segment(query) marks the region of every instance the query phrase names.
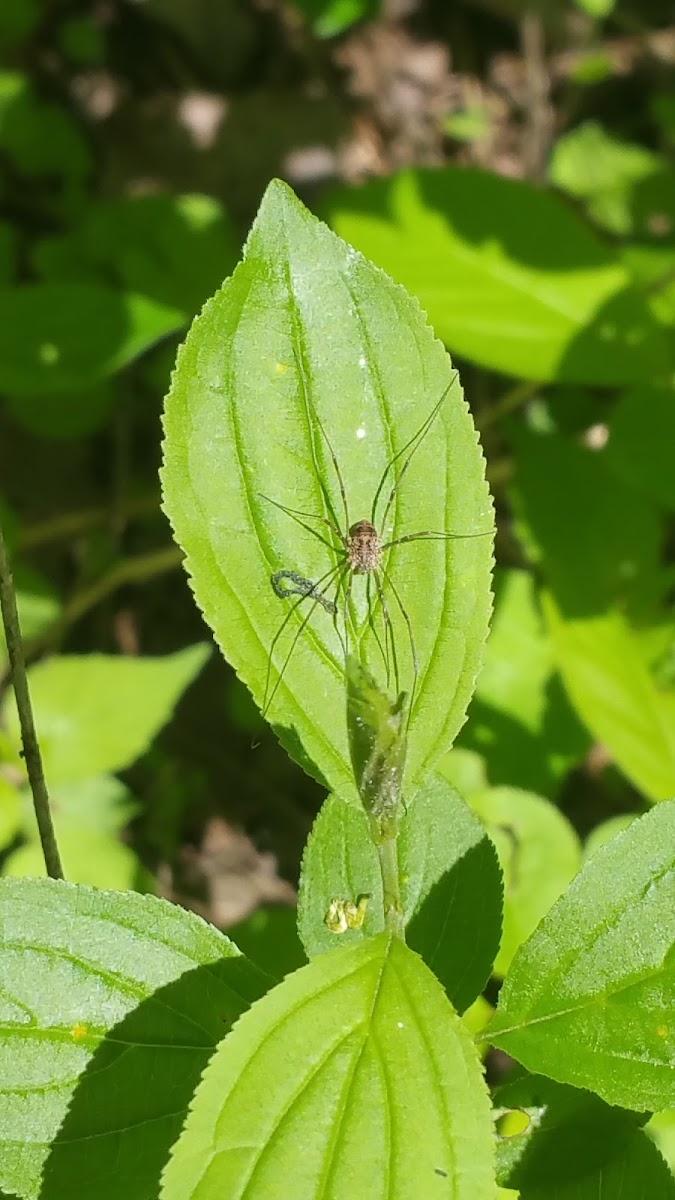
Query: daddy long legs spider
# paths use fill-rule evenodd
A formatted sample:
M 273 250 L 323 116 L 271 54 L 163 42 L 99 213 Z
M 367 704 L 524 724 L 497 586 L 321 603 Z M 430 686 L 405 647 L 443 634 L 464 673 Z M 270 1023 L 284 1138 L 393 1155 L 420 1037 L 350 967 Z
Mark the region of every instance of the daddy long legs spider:
M 351 522 L 345 482 L 336 455 L 323 423 L 316 412 L 314 417 L 327 448 L 338 485 L 344 522 L 341 528 L 325 483 L 319 472 L 319 483 L 329 516 L 292 508 L 268 496 L 263 497 L 327 547 L 333 558 L 332 566 L 314 582 L 293 570 L 282 569 L 271 576 L 272 587 L 280 598 L 297 597 L 284 617 L 270 645 L 262 713 L 266 715 L 272 704 L 298 641 L 319 606 L 323 607 L 333 618 L 345 657 L 348 651 L 350 623 L 356 640 L 357 632 L 350 608 L 354 576 L 365 576 L 367 622 L 385 666 L 387 688 L 392 678 L 398 695 L 401 689 L 400 670 L 392 617 L 386 593 L 388 589 L 406 628 L 412 666 L 412 680 L 409 688 L 408 713 L 410 717 L 419 675 L 419 663 L 413 624 L 387 565 L 388 551 L 397 546 L 423 539 L 458 540 L 490 536 L 494 529 L 473 533 L 458 533 L 435 530 L 423 530 L 388 539 L 384 533 L 398 489 L 419 447 L 432 427 L 457 376 L 456 371 L 440 397 L 414 435 L 388 460 L 375 491 L 369 517 Z M 305 600 L 311 602 L 300 620 L 273 686 L 271 684 L 275 651 L 287 627 Z M 392 475 L 393 481 L 378 522 L 378 510 Z M 376 605 L 382 614 L 383 635 L 378 631 L 375 620 Z M 324 526 L 327 534 L 311 526 L 310 520 Z M 342 614 L 343 630 L 337 625 Z M 402 464 L 396 473 L 395 468 L 402 458 Z M 334 587 L 334 600 L 328 596 Z

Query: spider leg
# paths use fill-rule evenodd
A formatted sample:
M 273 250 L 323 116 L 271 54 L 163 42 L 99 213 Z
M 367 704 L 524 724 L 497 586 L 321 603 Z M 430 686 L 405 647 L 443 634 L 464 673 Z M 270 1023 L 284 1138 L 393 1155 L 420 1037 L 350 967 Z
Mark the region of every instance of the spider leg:
M 327 444 L 332 458 L 341 492 L 346 518 L 347 516 L 347 505 L 343 481 L 332 446 L 316 409 L 312 410 L 310 406 L 309 395 L 310 390 L 308 386 L 305 361 L 301 353 L 294 349 L 294 357 L 300 381 L 302 396 L 308 428 L 310 433 L 310 441 L 313 466 L 326 507 L 329 514 L 334 531 L 340 527 L 330 494 L 319 466 L 312 417 L 314 417 Z M 296 344 L 302 348 L 301 332 L 298 326 L 297 316 L 293 313 L 291 318 L 295 327 L 296 339 Z M 339 535 L 343 543 L 346 539 Z M 348 518 L 346 528 L 349 529 Z
M 384 577 L 391 589 L 407 628 L 413 667 L 413 680 L 408 705 L 408 713 L 407 724 L 409 725 L 412 714 L 413 704 L 417 688 L 419 673 L 419 665 L 412 623 L 398 591 L 386 569 L 383 566 L 382 571 Z
M 371 522 L 377 526 L 376 515 L 377 506 L 388 476 L 397 461 L 410 449 L 410 453 L 400 472 L 388 498 L 380 526 L 384 530 L 387 517 L 399 483 L 409 466 L 413 456 L 425 437 L 432 425 L 458 375 L 458 371 L 455 371 L 450 381 L 428 416 L 416 432 L 401 449 L 393 455 L 384 470 L 375 493 L 371 514 Z
M 379 573 L 376 569 L 373 573 L 383 615 L 385 634 L 385 643 L 389 642 L 391 646 L 391 650 L 395 688 L 397 695 L 400 693 L 400 676 L 395 641 L 393 625 L 390 614 Z M 383 568 L 383 574 L 389 583 L 391 582 Z
M 318 514 L 314 514 L 291 508 L 259 492 L 262 498 L 292 518 L 299 525 L 319 540 L 331 550 L 335 549 L 334 545 L 301 519 L 303 517 L 319 521 L 326 525 L 340 542 L 346 547 L 346 538 L 338 528 L 328 519 Z
M 349 530 L 351 526 L 349 516 L 348 505 L 343 477 L 339 466 L 335 452 L 329 438 L 325 427 L 319 416 L 318 412 L 315 412 L 316 419 L 322 434 L 328 447 L 337 479 L 342 501 L 345 523 L 345 529 Z
M 426 539 L 455 540 L 464 540 L 492 536 L 495 532 L 494 528 L 483 532 L 462 534 L 448 533 L 437 531 L 422 531 L 400 537 L 382 544 L 381 549 L 383 550 L 415 540 Z
M 384 647 L 377 626 L 372 608 L 371 587 L 371 578 L 372 572 L 368 572 L 366 579 L 366 600 L 368 611 L 368 623 L 382 658 L 386 674 L 386 686 L 388 691 L 390 684 L 390 664 L 388 651 L 389 647 L 386 638 Z
M 271 643 L 268 658 L 265 688 L 261 715 L 265 718 L 273 701 L 300 636 L 337 575 L 344 568 L 341 562 L 337 567 L 333 567 L 320 578 L 315 586 L 313 596 L 302 595 L 293 603 L 280 625 Z M 314 598 L 311 605 L 296 631 L 281 669 L 273 687 L 270 693 L 270 684 L 274 651 L 279 640 L 299 606 L 306 598 Z M 317 592 L 323 583 L 325 586 L 321 592 Z

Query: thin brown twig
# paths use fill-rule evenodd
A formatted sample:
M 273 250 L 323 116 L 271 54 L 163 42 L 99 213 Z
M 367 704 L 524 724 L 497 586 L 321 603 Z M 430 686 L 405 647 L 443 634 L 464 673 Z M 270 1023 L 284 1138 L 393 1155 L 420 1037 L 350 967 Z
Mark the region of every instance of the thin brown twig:
M 53 825 L 41 755 L 35 727 L 27 679 L 26 668 L 14 587 L 10 565 L 3 534 L 0 527 L 0 603 L 15 696 L 20 725 L 24 759 L 31 789 L 41 844 L 47 872 L 50 877 L 61 880 L 64 876 Z

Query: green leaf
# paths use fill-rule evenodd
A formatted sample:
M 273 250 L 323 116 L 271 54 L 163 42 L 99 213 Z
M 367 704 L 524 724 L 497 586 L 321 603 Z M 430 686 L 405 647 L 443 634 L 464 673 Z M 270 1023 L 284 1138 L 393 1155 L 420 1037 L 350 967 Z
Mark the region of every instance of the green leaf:
M 484 366 L 524 378 L 611 385 L 648 379 L 667 368 L 667 346 L 644 301 L 630 288 L 628 274 L 615 257 L 573 213 L 555 197 L 519 181 L 505 179 L 473 168 L 406 171 L 391 180 L 377 180 L 359 188 L 333 192 L 326 207 L 334 228 L 416 294 L 450 349 Z
M 203 195 L 147 195 L 127 197 L 93 207 L 78 229 L 65 236 L 47 239 L 38 244 L 33 256 L 36 269 L 49 280 L 115 282 L 122 290 L 146 296 L 191 318 L 234 266 L 236 259 L 234 235 L 222 206 L 213 198 Z
M 131 764 L 147 747 L 168 719 L 180 696 L 202 667 L 209 653 L 209 646 L 201 644 L 162 658 L 111 657 L 102 655 L 60 656 L 34 666 L 29 670 L 29 684 L 47 780 L 50 785 L 85 778 L 101 773 L 118 771 Z M 20 744 L 18 720 L 13 697 L 10 693 L 3 704 L 2 716 L 17 748 Z
M 589 739 L 571 709 L 556 671 L 552 646 L 541 616 L 534 579 L 530 572 L 511 570 L 498 573 L 495 579 L 495 613 L 486 649 L 485 660 L 467 722 L 458 739 L 459 747 L 469 747 L 483 754 L 491 783 L 517 786 L 546 794 L 554 794 L 562 777 L 587 749 Z
M 98 1200 L 146 1200 L 157 1193 L 157 1179 L 182 1123 L 194 1086 L 216 1043 L 249 1002 L 263 992 L 265 984 L 227 938 L 195 916 L 156 898 L 104 893 L 55 881 L 0 881 L 1 967 L 2 977 L 0 1059 L 0 1185 L 29 1200 L 97 1195 Z
M 608 819 L 595 827 L 591 832 L 584 843 L 583 852 L 584 861 L 600 848 L 610 841 L 619 833 L 628 828 L 631 823 L 641 814 L 638 813 L 624 813 Z
M 642 387 L 624 395 L 615 408 L 610 425 L 610 435 L 606 451 L 608 464 L 618 477 L 647 497 L 671 510 L 675 509 L 675 473 L 673 469 L 672 448 L 675 443 L 675 398 L 672 390 Z
M 575 2 L 580 9 L 596 19 L 603 19 L 610 15 L 616 5 L 616 0 L 575 0 Z
M 154 891 L 154 882 L 131 848 L 117 840 L 116 836 L 133 816 L 138 807 L 125 786 L 115 777 L 106 775 L 59 784 L 50 791 L 50 801 L 57 840 L 66 878 L 72 882 L 119 890 Z M 24 793 L 24 813 L 23 832 L 30 841 L 8 857 L 3 866 L 3 874 L 16 877 L 39 877 L 47 874 L 30 793 Z
M 357 21 L 375 15 L 379 6 L 379 0 L 293 0 L 294 5 L 310 22 L 317 37 L 330 38 L 344 31 Z
M 675 326 L 675 247 L 672 242 L 657 245 L 640 242 L 623 245 L 620 249 L 622 260 L 633 277 L 636 284 L 645 297 L 652 313 L 661 324 L 670 330 Z
M 63 106 L 43 102 L 27 76 L 13 71 L 0 72 L 0 146 L 20 172 L 30 176 L 51 175 L 57 179 L 65 175 L 67 183 L 72 180 L 83 180 L 89 173 L 91 166 L 91 151 L 83 133 L 71 118 Z
M 418 952 L 443 985 L 454 1007 L 463 1013 L 480 993 L 488 980 L 500 942 L 504 893 L 501 870 L 491 841 L 466 805 L 445 781 L 437 776 L 431 778 L 415 798 L 402 826 L 399 844 L 402 903 L 407 924 L 406 939 L 411 948 Z
M 667 1110 L 652 1117 L 645 1127 L 646 1133 L 655 1143 L 669 1166 L 671 1173 L 675 1178 L 675 1110 Z
M 203 1200 L 215 1196 L 309 1200 L 323 1193 L 337 1200 L 386 1195 L 393 1198 L 439 1194 L 458 1200 L 493 1200 L 495 1193 L 491 1120 L 481 1070 L 471 1038 L 428 969 L 398 940 L 384 935 L 320 958 L 287 979 L 244 1016 L 210 1061 L 192 1105 L 190 1115 L 163 1177 L 162 1200 Z
M 627 777 L 652 800 L 668 799 L 675 793 L 675 690 L 662 688 L 650 672 L 638 641 L 620 612 L 612 611 L 596 617 L 565 619 L 552 596 L 543 595 L 544 606 L 558 663 L 570 697 L 580 715 L 599 742 L 605 745 Z
M 552 156 L 550 168 L 550 179 L 561 189 L 582 200 L 590 216 L 602 227 L 619 236 L 662 237 L 672 234 L 675 221 L 675 202 L 673 198 L 675 172 L 662 158 L 640 145 L 628 143 L 614 137 L 597 122 L 588 121 L 568 132 L 559 139 Z
M 464 1011 L 481 991 L 488 978 L 499 944 L 502 902 L 501 875 L 491 843 L 473 814 L 448 784 L 439 777 L 431 777 L 413 799 L 402 822 L 398 845 L 401 903 L 407 943 L 422 956 L 440 980 L 458 1011 Z M 383 888 L 378 856 L 364 811 L 331 795 L 318 815 L 304 853 L 298 911 L 299 933 L 309 956 L 372 937 L 385 928 Z M 362 923 L 334 933 L 326 922 L 332 904 L 342 901 L 358 907 L 360 897 L 369 897 Z
M 581 864 L 581 853 L 579 841 L 570 823 L 550 802 L 534 794 L 507 787 L 497 787 L 470 796 L 471 806 L 484 822 L 497 850 L 504 875 L 504 930 L 495 966 L 495 974 L 504 976 L 519 946 L 528 938 L 576 874 Z
M 268 693 L 269 714 L 289 750 L 339 795 L 356 797 L 347 744 L 343 647 L 332 615 L 307 596 L 295 613 L 270 587 L 271 572 L 290 570 L 314 584 L 342 562 L 314 533 L 331 534 L 320 521 L 333 511 L 341 527 L 347 523 L 325 430 L 340 467 L 352 522 L 370 515 L 379 480 L 396 453 L 401 471 L 407 447 L 437 405 L 439 410 L 396 493 L 386 537 L 431 530 L 472 536 L 453 540 L 430 539 L 393 547 L 387 556 L 385 589 L 399 664 L 398 690 L 411 691 L 414 680 L 409 629 L 394 596 L 398 592 L 412 628 L 420 671 L 408 736 L 407 795 L 449 746 L 462 723 L 480 662 L 488 617 L 492 514 L 474 429 L 455 374 L 414 301 L 307 212 L 284 184 L 275 181 L 268 189 L 246 247 L 244 260 L 195 322 L 180 353 L 166 409 L 163 482 L 166 508 L 187 562 L 197 600 L 226 655 L 261 706 L 265 695 L 272 641 L 290 612 L 289 622 L 276 645 L 269 680 L 274 690 L 289 652 L 293 651 L 278 689 Z M 370 578 L 355 578 L 351 598 L 361 660 L 386 690 L 381 605 L 367 600 Z M 318 515 L 302 529 L 278 504 Z M 342 605 L 334 618 L 341 628 Z
M 135 852 L 112 836 L 85 828 L 80 830 L 71 826 L 62 827 L 56 826 L 57 842 L 65 874 L 71 882 L 120 891 L 153 891 L 152 878 L 143 869 Z M 47 875 L 41 843 L 34 840 L 11 853 L 3 864 L 2 874 L 13 878 L 39 878 Z
M 642 1120 L 636 1114 L 611 1107 L 593 1095 L 559 1084 L 540 1076 L 527 1076 L 499 1088 L 494 1103 L 501 1108 L 512 1108 L 529 1117 L 529 1126 L 523 1133 L 501 1138 L 498 1147 L 498 1179 L 518 1190 L 521 1200 L 597 1200 L 604 1196 L 611 1200 L 675 1200 L 675 1182 L 661 1156 L 640 1127 Z
M 308 957 L 374 936 L 385 929 L 383 886 L 377 850 L 371 835 L 368 819 L 363 809 L 345 801 L 336 795 L 330 795 L 324 803 L 314 823 L 304 851 L 298 902 L 298 931 Z M 369 898 L 361 924 L 346 924 L 346 928 L 334 932 L 329 923 L 332 905 L 352 904 L 357 908 L 361 897 Z
M 120 293 L 97 285 L 55 283 L 0 289 L 0 389 L 15 396 L 52 395 L 89 388 L 118 371 L 160 340 L 181 327 L 184 319 L 180 313 L 141 296 Z
M 20 830 L 23 812 L 20 793 L 4 776 L 0 775 L 0 850 L 4 850 L 14 839 Z
M 675 802 L 661 804 L 597 851 L 587 862 L 570 887 L 518 953 L 502 987 L 496 1016 L 487 1033 L 489 1040 L 523 1063 L 528 1069 L 597 1093 L 609 1103 L 632 1109 L 658 1111 L 675 1104 Z

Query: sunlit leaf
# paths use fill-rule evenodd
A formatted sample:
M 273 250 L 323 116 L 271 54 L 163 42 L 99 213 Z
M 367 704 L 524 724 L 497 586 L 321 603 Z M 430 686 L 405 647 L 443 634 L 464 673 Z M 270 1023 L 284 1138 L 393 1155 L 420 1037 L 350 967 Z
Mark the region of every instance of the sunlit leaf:
M 209 652 L 207 645 L 197 645 L 163 658 L 139 658 L 98 655 L 56 657 L 32 667 L 29 672 L 30 689 L 47 779 L 51 784 L 86 778 L 100 773 L 117 771 L 131 764 L 146 748 L 170 715 L 181 694 L 200 670 Z M 1 714 L 18 749 L 19 743 L 18 721 L 13 696 L 8 694 Z
M 204 1200 L 208 1197 L 289 1200 L 312 1200 L 329 1186 L 333 1200 L 353 1200 L 357 1196 L 426 1196 L 438 1193 L 454 1200 L 494 1200 L 492 1124 L 480 1065 L 468 1031 L 448 1003 L 434 976 L 403 943 L 384 934 L 356 946 L 320 956 L 283 982 L 243 1017 L 212 1058 L 195 1096 L 188 1120 L 163 1176 L 162 1200 Z
M 533 1071 L 595 1092 L 609 1103 L 632 1109 L 658 1111 L 675 1104 L 675 802 L 666 802 L 639 819 L 594 854 L 515 958 L 501 991 L 495 1020 L 487 1032 L 489 1039 Z
M 403 468 L 407 446 L 437 405 L 441 406 L 410 464 L 387 517 L 386 538 L 430 530 L 471 536 L 453 540 L 428 539 L 393 547 L 386 557 L 385 596 L 396 646 L 400 689 L 411 693 L 414 680 L 409 628 L 396 599 L 398 593 L 409 619 L 420 669 L 408 734 L 407 793 L 449 746 L 462 722 L 480 662 L 488 618 L 492 515 L 475 432 L 455 373 L 415 302 L 304 209 L 285 185 L 276 182 L 269 187 L 247 244 L 244 260 L 196 320 L 181 351 L 166 408 L 163 482 L 166 508 L 183 549 L 197 599 L 224 652 L 261 706 L 267 691 L 270 717 L 288 749 L 312 772 L 344 797 L 356 794 L 347 748 L 343 646 L 336 630 L 342 620 L 307 595 L 296 612 L 270 586 L 271 573 L 289 569 L 311 586 L 341 565 L 335 552 L 315 534 L 331 535 L 321 520 L 333 513 L 342 528 L 370 514 L 380 478 L 394 454 L 401 455 L 382 492 Z M 386 691 L 394 690 L 392 652 L 388 688 L 382 647 L 383 615 L 369 576 L 355 579 L 351 597 L 364 661 Z M 278 504 L 308 512 L 313 534 L 296 523 Z M 349 509 L 347 521 L 328 439 L 338 462 Z M 290 620 L 277 644 L 269 673 L 271 644 L 290 611 Z M 367 621 L 371 612 L 380 642 Z
M 667 365 L 666 345 L 644 301 L 629 286 L 629 276 L 612 252 L 556 197 L 526 184 L 472 168 L 406 171 L 390 179 L 373 181 L 360 188 L 333 192 L 325 205 L 331 225 L 341 234 L 416 294 L 450 349 L 486 367 L 527 378 L 609 385 L 652 378 Z

